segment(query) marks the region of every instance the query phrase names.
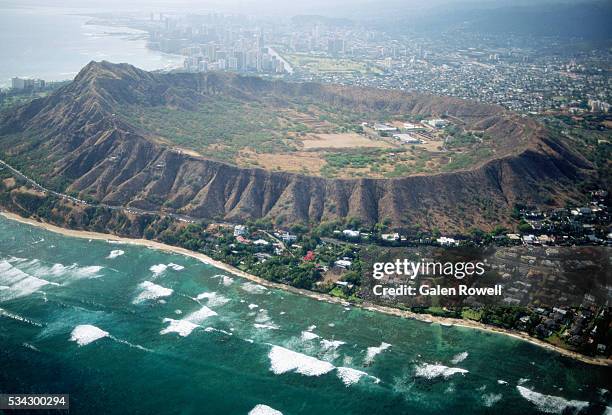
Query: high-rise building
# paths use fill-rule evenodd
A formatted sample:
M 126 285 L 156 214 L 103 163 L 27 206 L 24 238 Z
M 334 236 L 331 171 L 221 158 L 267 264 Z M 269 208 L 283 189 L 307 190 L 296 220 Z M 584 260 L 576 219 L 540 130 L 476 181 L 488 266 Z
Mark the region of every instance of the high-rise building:
M 228 65 L 228 69 L 233 70 L 238 70 L 238 60 L 234 57 L 229 57 L 227 61 Z
M 17 90 L 21 90 L 25 88 L 25 79 L 15 77 L 11 79 L 12 83 L 12 88 Z
M 237 68 L 238 70 L 242 70 L 246 69 L 246 57 L 245 52 L 241 51 L 237 51 L 233 53 L 235 58 L 236 58 L 237 62 Z
M 41 89 L 45 87 L 45 81 L 41 79 L 33 79 L 15 77 L 11 79 L 11 84 L 12 88 L 16 90 L 33 89 Z
M 329 39 L 328 40 L 328 53 L 333 56 L 335 56 L 339 54 L 343 54 L 345 51 L 345 43 L 343 39 L 337 38 L 331 38 Z
M 263 52 L 263 48 L 265 47 L 264 38 L 263 29 L 261 29 L 257 40 L 257 49 L 261 52 Z
M 258 66 L 258 57 L 259 53 L 255 50 L 251 50 L 247 52 L 246 57 L 246 69 L 249 70 L 257 70 Z
M 211 63 L 217 59 L 216 56 L 216 46 L 212 44 L 210 44 L 206 46 L 206 50 L 205 55 Z

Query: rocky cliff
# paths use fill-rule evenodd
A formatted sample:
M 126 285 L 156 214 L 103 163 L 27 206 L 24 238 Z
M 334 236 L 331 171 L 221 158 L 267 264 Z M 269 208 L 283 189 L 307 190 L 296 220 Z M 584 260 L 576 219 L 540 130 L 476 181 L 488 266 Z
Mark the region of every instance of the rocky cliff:
M 576 196 L 576 183 L 591 174 L 591 165 L 532 120 L 505 111 L 501 108 L 457 99 L 399 92 L 315 84 L 299 84 L 226 74 L 161 74 L 142 71 L 129 65 L 92 62 L 81 71 L 74 81 L 45 98 L 36 100 L 1 117 L 0 124 L 0 151 L 26 171 L 35 171 L 44 183 L 61 177 L 68 190 L 110 204 L 177 212 L 199 218 L 239 221 L 251 218 L 270 218 L 283 223 L 314 223 L 338 218 L 357 217 L 367 224 L 389 219 L 398 227 L 420 224 L 424 228 L 437 228 L 447 232 L 464 230 L 472 225 L 486 229 L 508 222 L 510 210 L 515 202 L 538 205 L 564 202 Z M 328 179 L 260 169 L 241 168 L 214 160 L 214 155 L 193 156 L 158 142 L 121 119 L 115 113 L 121 105 L 166 105 L 191 108 L 203 99 L 213 99 L 218 94 L 229 94 L 240 99 L 255 100 L 264 95 L 279 102 L 302 96 L 358 110 L 376 109 L 409 114 L 443 114 L 459 118 L 504 142 L 500 151 L 489 161 L 462 171 L 431 175 L 418 175 L 393 179 Z

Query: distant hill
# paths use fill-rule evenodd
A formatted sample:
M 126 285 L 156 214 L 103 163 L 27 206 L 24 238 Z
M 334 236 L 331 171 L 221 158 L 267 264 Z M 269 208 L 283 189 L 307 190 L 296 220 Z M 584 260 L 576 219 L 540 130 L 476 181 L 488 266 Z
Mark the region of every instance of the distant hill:
M 331 26 L 340 27 L 346 27 L 354 25 L 354 22 L 349 19 L 343 18 L 329 17 L 317 15 L 297 15 L 291 18 L 291 22 L 296 25 L 315 25 L 315 24 Z
M 514 203 L 562 205 L 568 200 L 579 196 L 576 184 L 592 175 L 592 166 L 534 121 L 508 112 L 499 107 L 445 97 L 310 83 L 288 83 L 222 73 L 189 74 L 185 73 L 163 74 L 146 72 L 126 64 L 91 62 L 77 76 L 74 81 L 46 97 L 17 108 L 0 118 L 0 157 L 46 184 L 109 204 L 138 207 L 149 210 L 163 209 L 200 218 L 239 221 L 266 217 L 281 223 L 315 223 L 334 219 L 359 218 L 365 223 L 375 223 L 388 219 L 396 226 L 414 226 L 445 231 L 463 231 L 472 226 L 488 229 L 507 222 Z M 265 99 L 282 105 L 300 99 L 358 111 L 373 110 L 411 114 L 439 113 L 462 118 L 467 123 L 484 131 L 503 144 L 488 160 L 455 172 L 436 174 L 419 174 L 391 179 L 357 178 L 333 179 L 259 168 L 243 168 L 219 160 L 214 151 L 200 155 L 181 150 L 122 118 L 120 111 L 126 106 L 188 108 L 202 102 L 213 102 L 227 96 L 246 102 Z
M 467 4 L 463 3 L 414 12 L 405 15 L 399 10 L 394 20 L 385 19 L 379 26 L 394 31 L 442 32 L 460 27 L 468 31 L 485 34 L 509 34 L 529 36 L 579 37 L 591 40 L 608 41 L 612 40 L 612 2 L 584 1 L 568 3 L 548 2 L 516 6 L 494 3 L 489 7 L 484 7 L 486 3 Z

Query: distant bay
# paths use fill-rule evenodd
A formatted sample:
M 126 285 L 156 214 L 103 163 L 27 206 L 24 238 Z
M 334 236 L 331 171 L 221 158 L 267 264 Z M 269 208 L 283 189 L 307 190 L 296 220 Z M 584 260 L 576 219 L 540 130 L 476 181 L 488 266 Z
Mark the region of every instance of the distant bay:
M 0 6 L 0 84 L 0 88 L 9 87 L 11 77 L 32 77 L 52 81 L 72 79 L 80 69 L 92 60 L 107 60 L 117 63 L 126 62 L 147 70 L 153 70 L 178 67 L 182 65 L 183 57 L 176 55 L 172 55 L 150 50 L 146 46 L 146 33 L 135 29 L 119 27 L 110 27 L 86 24 L 93 19 L 85 15 L 96 12 L 90 8 L 86 10 L 57 8 L 4 8 Z

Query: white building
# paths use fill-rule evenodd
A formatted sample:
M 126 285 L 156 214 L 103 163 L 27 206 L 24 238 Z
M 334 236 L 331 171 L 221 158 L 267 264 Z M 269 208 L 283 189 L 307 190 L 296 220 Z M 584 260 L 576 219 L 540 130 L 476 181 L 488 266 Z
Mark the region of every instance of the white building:
M 383 240 L 388 241 L 397 241 L 401 238 L 400 237 L 399 233 L 393 233 L 391 234 L 382 234 L 381 237 Z
M 40 89 L 45 87 L 45 81 L 41 79 L 37 79 L 23 78 L 15 77 L 11 79 L 11 84 L 12 88 L 16 90 L 31 89 Z
M 523 243 L 527 245 L 531 245 L 536 244 L 540 241 L 538 239 L 535 235 L 531 234 L 530 235 L 526 235 L 522 237 Z
M 403 128 L 407 131 L 419 131 L 424 129 L 424 127 L 422 125 L 406 122 L 403 124 Z
M 350 238 L 357 238 L 360 236 L 360 232 L 358 231 L 356 231 L 347 229 L 342 231 L 343 235 Z
M 432 127 L 437 128 L 444 128 L 448 123 L 448 122 L 442 119 L 431 119 L 426 121 L 426 123 Z
M 373 127 L 374 130 L 380 133 L 390 132 L 394 132 L 397 131 L 397 128 L 386 124 L 375 123 Z
M 280 235 L 280 237 L 285 243 L 291 243 L 296 241 L 297 240 L 297 236 L 295 235 L 293 235 L 287 232 L 284 233 Z
M 459 242 L 452 238 L 446 237 L 442 236 L 444 237 L 441 237 L 436 240 L 440 245 L 445 246 L 458 246 L 459 244 Z
M 352 262 L 348 260 L 342 259 L 334 262 L 334 264 L 335 266 L 340 268 L 347 269 L 352 265 Z
M 598 100 L 589 100 L 588 102 L 591 112 L 601 112 L 608 113 L 611 105 L 606 102 Z
M 403 144 L 421 144 L 422 142 L 420 139 L 415 137 L 410 134 L 404 133 L 400 133 L 402 134 L 395 134 L 394 133 L 393 138 L 399 141 Z
M 247 230 L 246 226 L 242 225 L 235 225 L 233 234 L 235 238 L 236 237 L 240 236 L 244 236 L 247 234 Z

